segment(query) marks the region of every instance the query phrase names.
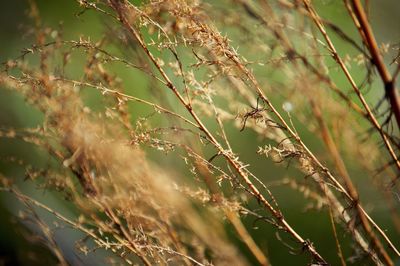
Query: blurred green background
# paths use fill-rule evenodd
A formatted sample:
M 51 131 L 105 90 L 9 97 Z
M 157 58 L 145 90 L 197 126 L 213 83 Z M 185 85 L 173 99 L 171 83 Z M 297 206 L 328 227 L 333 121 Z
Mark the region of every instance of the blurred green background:
M 302 195 L 287 188 L 276 187 L 272 189 L 282 209 L 286 210 L 286 217 L 304 237 L 311 239 L 324 257 L 334 265 L 338 265 L 338 261 L 329 218 L 326 211 L 320 212 L 312 210 L 304 213 L 305 202 Z M 54 258 L 45 248 L 25 242 L 22 232 L 26 229 L 13 217 L 22 206 L 12 196 L 1 193 L 0 198 L 0 265 L 30 265 L 33 260 L 28 260 L 27 255 L 37 258 L 38 265 L 57 264 Z M 104 18 L 92 11 L 87 12 L 81 16 L 76 16 L 81 10 L 76 2 L 71 0 L 42 0 L 37 1 L 43 25 L 57 29 L 62 24 L 64 39 L 78 39 L 81 35 L 96 40 L 101 38 L 105 24 Z M 0 62 L 17 57 L 24 48 L 33 44 L 32 36 L 23 33 L 33 23 L 28 17 L 28 6 L 26 1 L 20 0 L 12 1 L 2 1 L 0 12 Z M 379 43 L 383 42 L 400 43 L 400 0 L 370 0 L 370 17 Z M 42 115 L 25 103 L 22 96 L 0 87 L 0 128 L 12 127 L 16 128 L 33 127 L 41 123 Z M 289 255 L 286 247 L 276 240 L 275 229 L 267 224 L 257 223 L 251 218 L 246 218 L 245 222 L 257 242 L 268 249 L 268 255 L 274 265 L 305 265 L 309 262 L 307 256 Z M 53 207 L 70 217 L 77 215 L 74 210 L 52 192 L 37 191 L 34 184 L 24 184 L 24 169 L 6 162 L 0 161 L 0 173 L 13 178 L 22 184 L 25 192 Z M 392 226 L 385 208 L 380 206 L 379 197 L 371 192 L 361 169 L 353 169 L 352 175 L 358 188 L 364 192 L 362 200 L 367 207 L 371 204 L 370 213 L 394 239 L 395 244 L 400 245 L 400 236 L 394 236 Z M 58 241 L 74 265 L 104 265 L 104 253 L 98 252 L 85 256 L 74 252 L 74 241 L 82 237 L 71 229 L 60 230 Z M 6 157 L 11 154 L 39 166 L 45 166 L 47 161 L 38 150 L 17 140 L 0 139 L 0 156 Z M 321 15 L 341 26 L 352 36 L 358 35 L 345 13 L 341 1 L 322 1 L 314 1 Z M 288 176 L 294 173 L 256 156 L 253 149 L 243 153 L 241 158 L 251 158 L 253 171 L 261 176 L 266 168 L 274 170 L 268 175 L 277 179 Z M 115 68 L 124 79 L 126 87 L 135 86 L 135 93 L 148 96 L 146 82 L 140 74 L 130 72 L 124 68 Z M 255 135 L 248 131 L 243 134 L 233 131 L 229 133 L 233 139 L 240 139 L 240 145 L 256 148 Z M 342 229 L 338 228 L 346 256 L 351 255 L 349 236 L 344 233 Z M 375 90 L 367 95 L 371 102 L 376 102 L 382 95 L 381 90 Z M 347 46 L 341 44 L 341 39 L 333 39 L 342 53 L 346 52 Z M 247 253 L 247 249 L 232 235 L 232 239 Z M 311 138 L 304 141 L 318 150 L 318 145 L 314 144 Z M 44 215 L 45 219 L 51 224 L 52 218 Z M 168 165 L 168 158 L 160 163 Z M 311 135 L 306 132 L 301 132 L 306 137 Z M 210 4 L 216 4 L 219 0 L 213 0 Z M 252 257 L 248 255 L 249 260 L 255 263 Z M 35 230 L 27 224 L 28 230 Z M 146 111 L 134 109 L 140 113 Z M 346 84 L 344 80 L 338 83 Z

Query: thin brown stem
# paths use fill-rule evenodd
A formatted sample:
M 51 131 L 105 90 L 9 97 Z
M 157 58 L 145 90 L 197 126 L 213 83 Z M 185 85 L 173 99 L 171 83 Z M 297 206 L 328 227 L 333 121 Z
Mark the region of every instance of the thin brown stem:
M 390 258 L 383 246 L 382 242 L 378 239 L 376 235 L 373 231 L 369 222 L 364 213 L 360 204 L 359 196 L 357 190 L 352 182 L 345 165 L 342 159 L 335 143 L 324 120 L 320 109 L 315 102 L 311 101 L 312 110 L 318 122 L 323 140 L 328 150 L 334 161 L 336 167 L 339 173 L 342 177 L 344 181 L 346 187 L 349 192 L 350 196 L 356 201 L 351 204 L 355 204 L 354 208 L 356 210 L 362 226 L 364 230 L 371 240 L 373 245 L 382 256 L 386 262 L 390 265 L 394 264 L 393 263 Z
M 385 92 L 386 96 L 389 100 L 391 106 L 391 110 L 395 117 L 397 122 L 398 127 L 400 128 L 400 99 L 397 91 L 395 86 L 395 82 L 392 77 L 384 62 L 383 58 L 381 54 L 372 29 L 369 22 L 366 14 L 360 0 L 352 0 L 352 4 L 354 12 L 360 24 L 360 29 L 362 33 L 362 36 L 365 36 L 365 41 L 368 49 L 372 57 L 372 62 L 375 66 L 379 74 L 384 85 Z
M 303 0 L 303 2 L 310 13 L 313 20 L 317 26 L 319 30 L 325 39 L 331 51 L 333 57 L 340 67 L 360 100 L 365 109 L 370 120 L 374 126 L 380 134 L 384 142 L 384 143 L 388 150 L 395 163 L 397 168 L 400 169 L 400 161 L 397 156 L 390 142 L 388 137 L 384 134 L 381 126 L 378 121 L 373 114 L 371 109 L 365 99 L 360 90 L 353 79 L 345 64 L 337 52 L 333 43 L 328 35 L 322 22 L 320 18 L 309 1 L 310 0 Z M 400 252 L 396 252 L 396 253 L 400 255 Z M 397 180 L 393 180 L 394 183 Z
M 346 263 L 343 254 L 342 250 L 338 237 L 336 228 L 334 219 L 333 214 L 331 207 L 330 205 L 329 208 L 329 215 L 332 227 L 333 233 L 334 236 L 337 249 L 338 256 L 340 260 L 342 266 L 346 266 Z

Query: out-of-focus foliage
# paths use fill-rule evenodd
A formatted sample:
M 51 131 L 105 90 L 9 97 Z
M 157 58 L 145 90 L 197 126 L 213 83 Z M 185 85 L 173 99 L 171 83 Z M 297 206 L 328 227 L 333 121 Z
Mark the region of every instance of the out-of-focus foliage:
M 2 12 L 2 70 L 0 76 L 0 180 L 2 221 L 0 262 L 7 265 L 28 264 L 96 265 L 109 264 L 233 265 L 372 264 L 391 264 L 399 261 L 400 230 L 398 177 L 400 168 L 398 112 L 394 82 L 399 72 L 399 20 L 391 12 L 400 6 L 396 1 L 387 1 L 385 14 L 379 14 L 374 1 L 360 8 L 357 1 L 289 1 L 245 0 L 191 1 L 180 0 L 152 1 L 8 1 Z M 361 15 L 371 19 L 363 24 Z M 384 69 L 392 75 L 385 80 Z

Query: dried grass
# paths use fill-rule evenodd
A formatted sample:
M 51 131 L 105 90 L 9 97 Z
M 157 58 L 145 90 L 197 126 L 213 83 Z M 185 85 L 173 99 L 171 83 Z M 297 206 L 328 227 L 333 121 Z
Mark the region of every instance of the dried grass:
M 83 36 L 76 40 L 64 40 L 61 31 L 42 27 L 37 5 L 31 0 L 31 14 L 35 23 L 36 42 L 18 58 L 6 62 L 0 76 L 0 85 L 16 92 L 44 115 L 43 123 L 35 129 L 2 128 L 1 137 L 18 138 L 35 145 L 48 154 L 52 164 L 39 170 L 17 158 L 10 158 L 10 162 L 25 166 L 28 178 L 45 189 L 57 189 L 81 214 L 73 220 L 22 192 L 11 177 L 2 176 L 2 191 L 9 191 L 29 208 L 20 219 L 32 219 L 42 231 L 45 243 L 62 266 L 70 263 L 53 236 L 53 231 L 37 213 L 37 208 L 46 210 L 61 222 L 87 235 L 76 247 L 85 254 L 100 249 L 109 250 L 125 264 L 249 265 L 244 251 L 228 236 L 226 224 L 231 224 L 233 231 L 260 265 L 270 265 L 268 251 L 259 245 L 241 218 L 250 217 L 276 229 L 280 241 L 287 245 L 281 236 L 289 237 L 298 247 L 288 247 L 290 253 L 308 254 L 311 264 L 332 265 L 312 242 L 295 229 L 296 221 L 289 221 L 278 203 L 291 198 L 275 198 L 273 188 L 280 186 L 300 192 L 311 209 L 326 211 L 331 222 L 339 261 L 343 265 L 353 259 L 367 258 L 369 263 L 392 265 L 400 253 L 390 239 L 397 234 L 383 230 L 367 212 L 350 167 L 363 170 L 364 179 L 385 197 L 385 214 L 398 222 L 397 206 L 399 161 L 398 155 L 398 101 L 394 84 L 399 71 L 398 60 L 394 59 L 395 72 L 390 76 L 359 1 L 344 1 L 343 8 L 358 27 L 362 44 L 347 35 L 345 30 L 320 17 L 310 1 L 262 1 L 230 0 L 206 3 L 201 1 L 147 1 L 137 6 L 125 0 L 93 1 L 80 0 L 81 16 L 88 12 L 96 12 L 107 21 L 108 30 L 103 39 L 93 41 Z M 372 86 L 374 68 L 385 85 L 383 89 L 390 112 L 379 117 L 365 98 L 366 86 Z M 273 181 L 274 172 L 266 167 L 258 177 L 250 166 L 252 159 L 244 156 L 249 148 L 262 160 L 293 169 L 294 177 L 279 176 Z M 146 97 L 136 88 L 124 88 L 131 77 L 116 71 L 122 65 L 132 74 L 147 77 Z M 344 254 L 336 226 L 341 226 L 349 236 L 346 241 L 354 243 L 354 256 Z M 352 49 L 352 55 L 340 55 L 331 39 L 336 34 Z M 349 66 L 362 63 L 366 77 L 360 86 L 355 82 Z M 354 94 L 338 85 L 333 73 L 342 71 Z M 250 134 L 256 137 L 256 146 L 240 147 L 240 139 Z M 78 78 L 69 68 L 80 68 Z M 260 208 L 253 208 L 251 202 L 258 202 Z M 159 162 L 166 157 L 169 165 Z M 99 99 L 93 106 L 88 102 Z

